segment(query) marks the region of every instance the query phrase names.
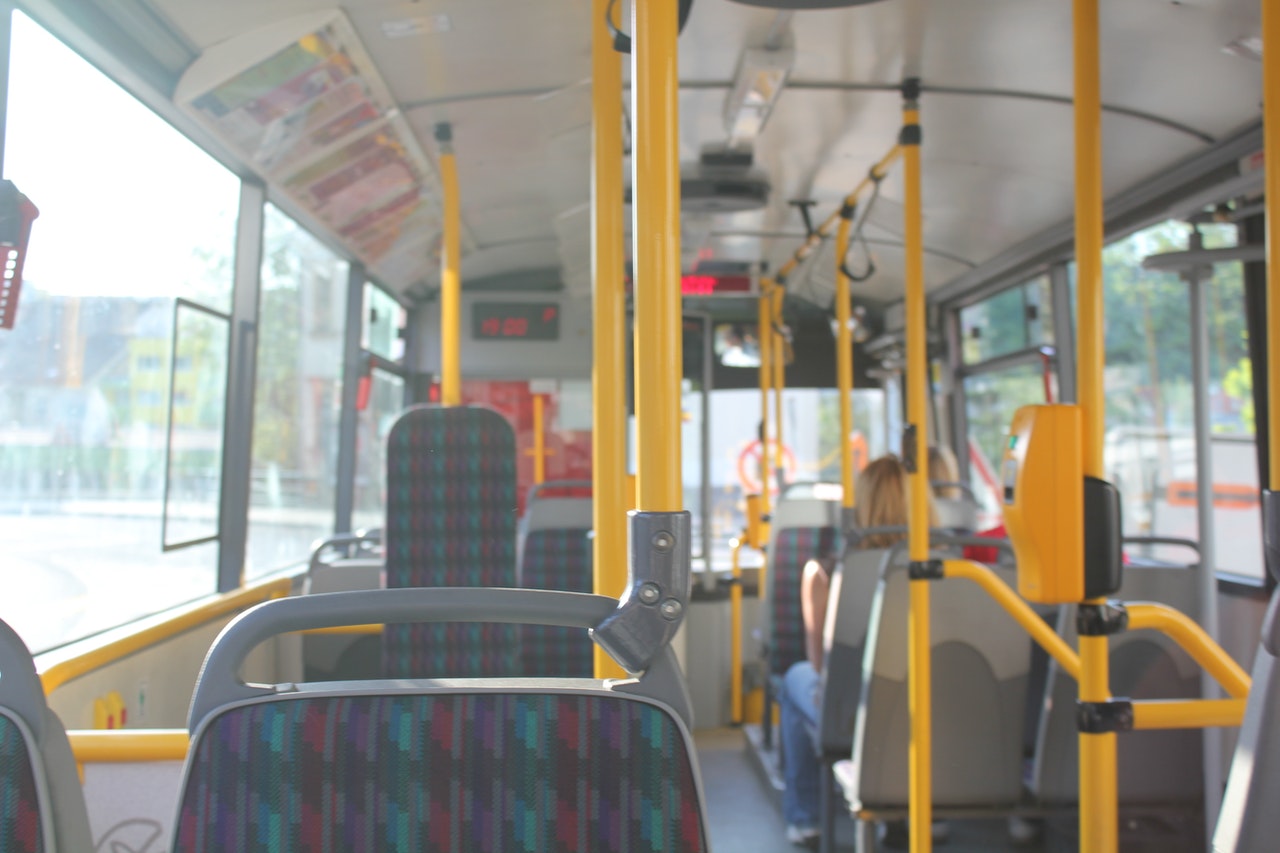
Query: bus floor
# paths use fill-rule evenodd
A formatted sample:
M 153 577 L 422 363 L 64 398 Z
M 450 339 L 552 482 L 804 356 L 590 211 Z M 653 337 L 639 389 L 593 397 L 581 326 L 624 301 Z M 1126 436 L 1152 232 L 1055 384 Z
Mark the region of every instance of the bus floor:
M 781 809 L 780 792 L 765 783 L 749 755 L 744 730 L 730 728 L 699 730 L 695 735 L 705 794 L 711 849 L 717 853 L 793 853 L 799 849 L 787 843 Z M 936 848 L 947 853 L 991 853 L 997 851 L 1032 853 L 1066 850 L 1067 846 L 1039 841 L 1016 844 L 1010 839 L 1007 821 L 1002 820 L 948 821 L 949 836 L 945 843 L 935 843 Z M 855 827 L 853 819 L 841 813 L 837 822 L 837 850 L 841 853 L 855 851 Z M 893 849 L 877 843 L 877 851 Z

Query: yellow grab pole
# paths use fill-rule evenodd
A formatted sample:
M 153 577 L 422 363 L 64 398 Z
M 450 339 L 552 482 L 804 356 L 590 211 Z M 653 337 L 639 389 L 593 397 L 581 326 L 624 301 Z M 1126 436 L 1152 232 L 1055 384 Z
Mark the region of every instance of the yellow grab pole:
M 594 322 L 592 469 L 593 479 L 593 592 L 618 597 L 627 587 L 627 511 L 634 506 L 634 489 L 626 469 L 626 408 L 625 387 L 626 355 L 624 271 L 624 236 L 622 108 L 622 58 L 612 47 L 612 37 L 605 22 L 610 0 L 593 0 L 592 24 L 593 102 L 592 128 L 593 140 L 592 226 Z M 594 675 L 599 678 L 625 678 L 625 671 L 594 643 Z
M 1268 361 L 1269 486 L 1271 490 L 1280 491 L 1280 282 L 1280 167 L 1280 9 L 1273 0 L 1263 0 L 1261 14 L 1263 46 L 1265 181 L 1266 221 L 1266 267 L 1268 275 L 1267 326 Z
M 761 504 L 762 515 L 767 517 L 770 510 L 769 479 L 769 422 L 770 418 L 769 395 L 773 380 L 771 363 L 773 335 L 771 329 L 771 295 L 775 285 L 770 281 L 762 279 L 760 285 L 760 294 L 758 302 L 758 342 L 760 354 L 759 378 L 761 393 L 761 416 L 759 432 L 760 448 Z
M 1075 128 L 1075 245 L 1078 276 L 1078 331 L 1077 346 L 1079 399 L 1083 418 L 1083 468 L 1086 476 L 1104 478 L 1105 401 L 1102 375 L 1105 357 L 1102 253 L 1104 236 L 1102 162 L 1099 26 L 1099 0 L 1073 0 Z M 1118 840 L 1117 765 L 1115 733 L 1079 733 L 1080 771 L 1080 848 L 1095 853 L 1116 853 Z M 1079 701 L 1104 703 L 1110 700 L 1108 638 L 1104 636 L 1080 636 L 1079 643 L 1082 673 L 1079 685 Z
M 783 486 L 784 457 L 783 450 L 784 435 L 783 424 L 783 398 L 785 386 L 785 340 L 780 330 L 782 324 L 785 289 L 780 286 L 774 288 L 772 304 L 773 310 L 772 314 L 774 334 L 772 351 L 773 361 L 773 381 L 775 397 L 775 426 L 774 469 L 777 474 L 779 489 Z
M 545 481 L 545 456 L 546 450 L 545 446 L 544 397 L 540 394 L 535 394 L 533 398 L 534 484 L 539 485 Z
M 744 718 L 743 710 L 742 657 L 741 635 L 742 601 L 740 552 L 744 544 L 741 538 L 735 538 L 731 544 L 731 563 L 732 583 L 730 589 L 731 645 L 731 720 L 734 725 L 740 725 Z
M 913 567 L 926 565 L 929 559 L 929 505 L 925 427 L 927 412 L 926 320 L 923 263 L 921 141 L 918 106 L 919 82 L 913 79 L 904 84 L 904 122 L 900 141 L 904 151 L 905 259 L 906 281 L 907 418 L 910 428 L 907 439 L 915 446 L 902 448 L 906 459 L 916 460 L 909 473 L 909 555 Z M 931 826 L 932 807 L 931 796 L 931 662 L 929 578 L 913 578 L 910 583 L 910 608 L 908 619 L 910 745 L 909 749 L 910 849 L 914 853 L 927 853 L 932 849 Z
M 851 510 L 857 505 L 854 492 L 855 474 L 851 440 L 853 429 L 852 394 L 853 384 L 853 344 L 851 330 L 850 282 L 844 271 L 843 262 L 848 253 L 852 220 L 850 207 L 848 219 L 842 217 L 838 227 L 835 256 L 836 274 L 836 317 L 837 321 L 836 352 L 837 383 L 839 391 L 840 447 L 842 493 L 842 506 L 847 510 Z
M 680 512 L 683 507 L 681 457 L 681 401 L 682 329 L 680 275 L 680 200 L 678 142 L 677 4 L 664 0 L 637 0 L 632 5 L 632 112 L 635 131 L 633 150 L 634 274 L 636 340 L 646 346 L 646 358 L 636 360 L 636 377 L 638 509 L 643 512 Z
M 1179 611 L 1164 605 L 1149 603 L 1133 603 L 1126 606 L 1129 618 L 1128 630 L 1155 629 L 1170 637 L 1204 669 L 1213 676 L 1231 697 L 1242 699 L 1247 697 L 1251 688 L 1251 678 L 1209 635 L 1198 623 Z
M 457 406 L 461 404 L 460 355 L 461 316 L 460 301 L 461 297 L 460 269 L 461 239 L 460 202 L 458 186 L 456 161 L 452 145 L 452 130 L 449 124 L 442 123 L 436 126 L 436 137 L 441 149 L 439 164 L 443 200 L 441 310 L 441 333 L 442 403 L 446 406 Z

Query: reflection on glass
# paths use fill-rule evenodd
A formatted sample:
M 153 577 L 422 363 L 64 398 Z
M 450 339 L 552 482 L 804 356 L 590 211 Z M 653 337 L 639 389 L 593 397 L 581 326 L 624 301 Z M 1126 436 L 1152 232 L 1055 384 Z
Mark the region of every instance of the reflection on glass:
M 720 324 L 715 326 L 713 347 L 715 355 L 725 367 L 759 367 L 761 358 L 756 324 Z
M 1021 286 L 1011 288 L 981 302 L 961 310 L 960 318 L 963 341 L 963 356 L 966 364 L 975 364 L 1006 353 L 1025 349 L 1028 345 L 1026 288 Z
M 404 341 L 400 334 L 406 322 L 405 309 L 385 291 L 368 282 L 364 288 L 364 315 L 362 337 L 362 348 L 391 361 L 398 361 L 404 356 Z
M 179 302 L 176 309 L 176 327 L 169 407 L 169 445 L 164 530 L 164 546 L 169 549 L 218 536 L 229 341 L 228 320 Z
M 333 533 L 341 370 L 347 264 L 294 221 L 270 205 L 266 210 L 252 455 L 252 487 L 249 512 L 249 552 L 246 576 L 251 578 L 307 559 L 313 541 Z
M 174 298 L 180 295 L 219 310 L 228 309 L 239 185 L 236 177 L 21 13 L 13 13 L 4 173 L 42 210 L 30 242 L 22 299 L 13 329 L 0 334 L 0 537 L 5 543 L 4 571 L 0 573 L 0 617 L 13 626 L 33 650 L 40 651 L 213 592 L 216 587 L 216 543 L 163 554 L 161 528 Z
M 970 483 L 984 507 L 994 518 L 1000 516 L 1000 503 L 998 497 L 997 473 L 1009 433 L 1009 427 L 1015 412 L 1022 405 L 1045 403 L 1045 374 L 1041 364 L 1026 363 L 1009 369 L 965 377 L 964 388 L 971 472 Z
M 356 455 L 356 482 L 352 525 L 354 529 L 384 527 L 385 507 L 386 440 L 392 426 L 404 408 L 404 381 L 400 377 L 381 370 L 373 370 L 368 406 L 359 413 Z

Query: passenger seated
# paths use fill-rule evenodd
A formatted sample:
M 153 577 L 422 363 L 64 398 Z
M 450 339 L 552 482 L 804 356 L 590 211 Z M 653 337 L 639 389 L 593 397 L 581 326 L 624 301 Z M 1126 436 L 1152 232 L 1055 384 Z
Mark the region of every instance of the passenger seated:
M 928 455 L 928 474 L 934 497 L 949 500 L 961 500 L 965 496 L 959 487 L 952 485 L 939 486 L 939 484 L 953 484 L 959 482 L 960 478 L 957 459 L 950 448 L 942 445 L 929 446 Z
M 780 697 L 780 727 L 784 760 L 785 787 L 783 801 L 788 840 L 798 846 L 816 849 L 820 837 L 819 822 L 821 769 L 810 733 L 818 724 L 820 678 L 823 662 L 823 634 L 831 576 L 836 564 L 836 555 L 832 549 L 806 562 L 801 579 L 801 604 L 805 635 L 806 660 L 798 662 L 787 671 Z M 905 526 L 908 518 L 907 475 L 905 467 L 897 457 L 888 455 L 870 463 L 859 475 L 856 487 L 856 520 L 861 529 Z M 883 550 L 906 538 L 905 533 L 873 533 L 858 541 L 858 548 Z M 934 523 L 934 509 L 930 503 L 930 524 Z

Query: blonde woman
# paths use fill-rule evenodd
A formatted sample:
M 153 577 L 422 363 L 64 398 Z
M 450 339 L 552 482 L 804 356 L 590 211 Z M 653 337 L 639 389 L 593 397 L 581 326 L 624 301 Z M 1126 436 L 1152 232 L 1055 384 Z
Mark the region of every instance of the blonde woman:
M 805 564 L 801 581 L 801 606 L 805 631 L 806 659 L 791 666 L 784 678 L 784 686 L 780 693 L 780 729 L 785 759 L 785 785 L 783 805 L 788 840 L 798 846 L 816 849 L 819 839 L 820 767 L 808 729 L 817 727 L 820 703 L 818 693 L 823 662 L 823 634 L 831 577 L 837 560 L 835 552 L 825 550 Z M 887 455 L 872 462 L 860 473 L 856 486 L 856 518 L 860 529 L 904 527 L 908 520 L 907 470 L 897 456 Z M 861 538 L 856 546 L 862 549 L 885 549 L 906 538 L 906 533 L 876 532 Z M 930 526 L 936 525 L 936 515 L 930 499 Z
M 931 484 L 948 483 L 956 483 L 960 479 L 958 462 L 952 450 L 947 446 L 934 445 L 929 448 L 928 455 L 928 476 Z M 959 500 L 962 496 L 961 490 L 954 486 L 946 486 L 939 488 L 934 484 L 933 491 L 935 497 L 944 499 Z

